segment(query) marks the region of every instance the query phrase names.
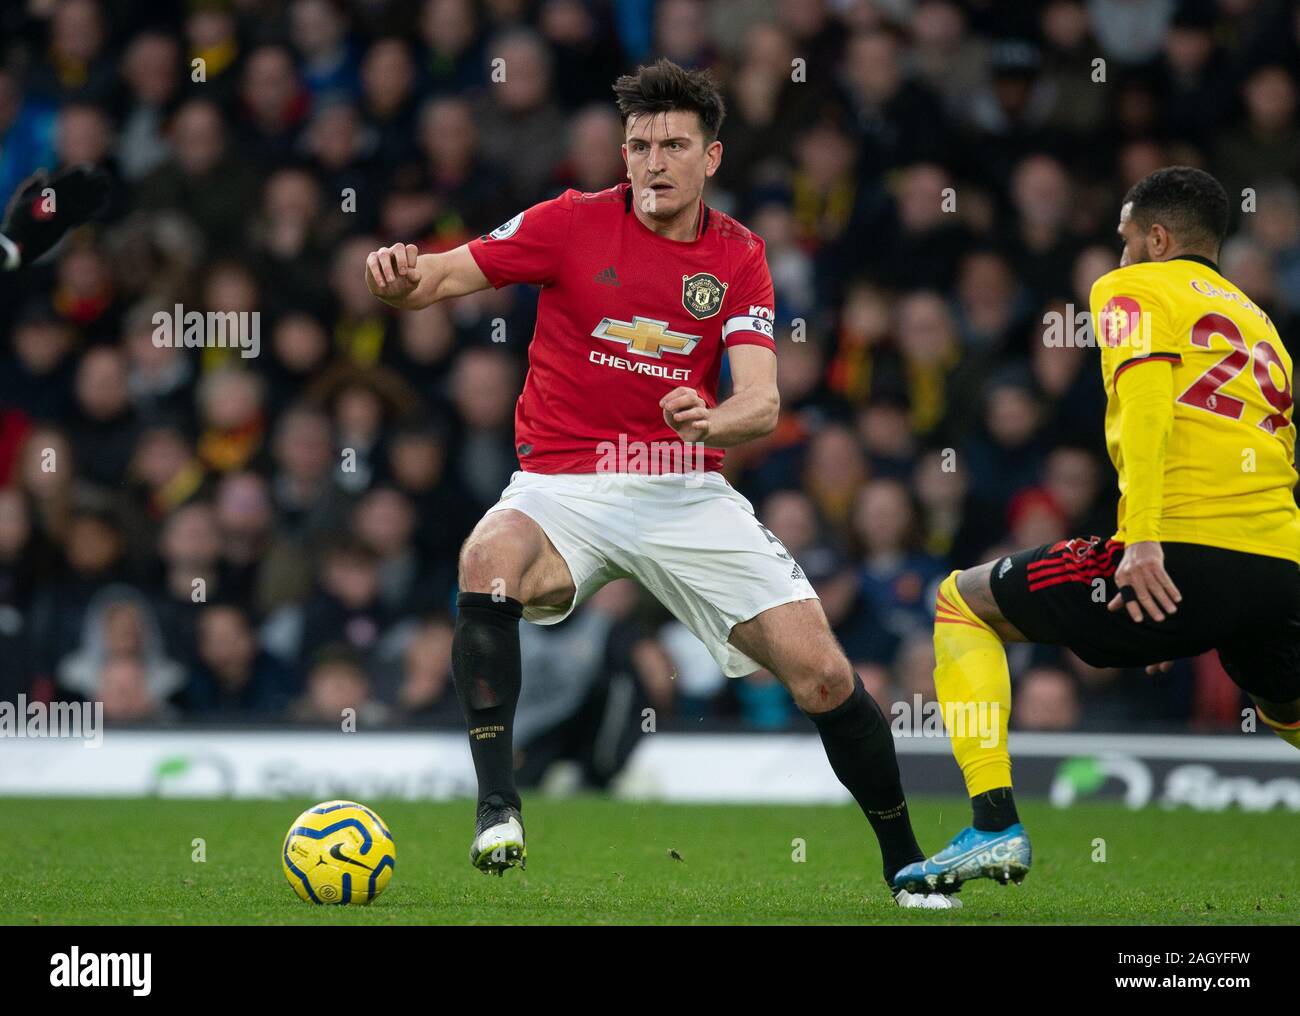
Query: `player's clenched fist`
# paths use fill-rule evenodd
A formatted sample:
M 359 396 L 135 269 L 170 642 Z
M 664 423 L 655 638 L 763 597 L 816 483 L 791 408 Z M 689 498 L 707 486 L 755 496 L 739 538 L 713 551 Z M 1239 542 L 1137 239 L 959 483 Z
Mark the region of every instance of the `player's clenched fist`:
M 710 410 L 706 403 L 696 390 L 689 387 L 679 386 L 662 398 L 660 403 L 665 421 L 685 442 L 703 441 L 709 433 L 709 418 Z
M 417 288 L 421 277 L 417 264 L 418 248 L 413 244 L 395 244 L 372 252 L 367 257 L 366 281 L 370 292 L 383 301 L 397 306 Z

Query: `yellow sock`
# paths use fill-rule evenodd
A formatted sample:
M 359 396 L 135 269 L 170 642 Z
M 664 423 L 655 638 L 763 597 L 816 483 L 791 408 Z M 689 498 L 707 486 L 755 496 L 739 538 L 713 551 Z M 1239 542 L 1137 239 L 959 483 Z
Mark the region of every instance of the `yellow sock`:
M 941 585 L 938 594 L 934 640 L 936 660 L 934 683 L 953 749 L 971 797 L 990 790 L 1011 786 L 1011 761 L 1006 741 L 1011 703 L 1010 677 L 1004 646 L 995 632 L 970 609 L 957 590 L 957 571 L 953 571 Z
M 1300 721 L 1288 724 L 1273 720 L 1257 707 L 1258 713 L 1262 721 L 1279 737 L 1296 748 L 1300 748 Z

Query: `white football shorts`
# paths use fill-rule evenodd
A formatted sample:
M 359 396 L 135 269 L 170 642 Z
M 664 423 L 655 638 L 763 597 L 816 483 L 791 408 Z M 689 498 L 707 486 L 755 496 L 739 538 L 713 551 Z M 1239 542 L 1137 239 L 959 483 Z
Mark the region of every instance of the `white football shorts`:
M 545 474 L 517 471 L 491 512 L 513 508 L 534 519 L 566 562 L 577 592 L 572 603 L 561 607 L 524 607 L 524 620 L 539 624 L 556 624 L 607 582 L 622 577 L 634 578 L 702 641 L 727 677 L 738 677 L 761 668 L 727 641 L 732 628 L 774 606 L 817 597 L 815 591 L 782 543 L 757 520 L 752 505 L 717 472 L 652 475 L 619 473 Z

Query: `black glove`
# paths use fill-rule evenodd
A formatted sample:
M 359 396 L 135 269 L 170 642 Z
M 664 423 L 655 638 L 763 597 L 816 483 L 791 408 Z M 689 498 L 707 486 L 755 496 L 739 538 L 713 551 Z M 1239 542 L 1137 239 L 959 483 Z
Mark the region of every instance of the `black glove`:
M 11 270 L 31 263 L 48 251 L 70 230 L 83 224 L 102 209 L 108 198 L 110 182 L 107 174 L 87 163 L 62 170 L 49 179 L 43 168 L 23 182 L 9 203 L 0 230 L 0 267 Z M 48 188 L 53 192 L 48 198 L 42 192 Z

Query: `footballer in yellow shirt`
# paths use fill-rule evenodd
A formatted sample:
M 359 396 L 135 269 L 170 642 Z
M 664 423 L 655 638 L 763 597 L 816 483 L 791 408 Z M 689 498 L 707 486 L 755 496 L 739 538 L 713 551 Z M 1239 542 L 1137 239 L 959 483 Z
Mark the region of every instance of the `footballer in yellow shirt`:
M 1147 541 L 1184 542 L 1300 561 L 1300 515 L 1294 498 L 1296 430 L 1292 420 L 1291 359 L 1270 318 L 1217 270 L 1213 262 L 1197 255 L 1180 255 L 1167 260 L 1130 264 L 1104 275 L 1092 287 L 1091 301 L 1107 398 L 1106 443 L 1119 477 L 1120 496 L 1116 541 L 1127 545 Z M 1134 438 L 1126 459 L 1123 426 L 1135 428 Z
M 1118 231 L 1124 243 L 1120 266 L 1094 283 L 1090 303 L 1107 401 L 1104 436 L 1121 487 L 1115 534 L 1064 540 L 951 574 L 937 592 L 935 685 L 955 754 L 972 800 L 973 822 L 935 856 L 902 869 L 893 880 L 899 889 L 954 891 L 971 877 L 1021 882 L 1032 861 L 1029 839 L 1016 813 L 1006 739 L 1011 693 L 1004 643 L 1021 641 L 1067 646 L 1092 666 L 1167 669 L 1171 661 L 1216 649 L 1226 672 L 1252 697 L 1266 726 L 1300 748 L 1300 512 L 1296 500 L 1296 443 L 1291 358 L 1267 314 L 1219 271 L 1215 262 L 1228 225 L 1228 197 L 1217 179 L 1198 169 L 1171 166 L 1144 177 L 1124 197 Z

